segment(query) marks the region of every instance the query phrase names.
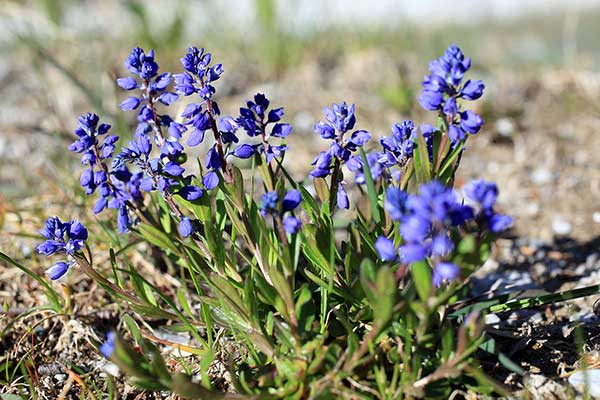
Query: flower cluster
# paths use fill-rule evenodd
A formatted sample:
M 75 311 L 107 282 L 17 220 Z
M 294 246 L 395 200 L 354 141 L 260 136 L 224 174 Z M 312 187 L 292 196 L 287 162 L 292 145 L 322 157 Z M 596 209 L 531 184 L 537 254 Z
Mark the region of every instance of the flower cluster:
M 253 100 L 248 100 L 245 107 L 240 107 L 240 116 L 235 120 L 245 131 L 250 137 L 255 137 L 260 136 L 263 145 L 254 145 L 244 144 L 238 147 L 233 151 L 234 155 L 240 158 L 248 158 L 258 151 L 264 156 L 267 163 L 270 163 L 273 158 L 278 158 L 287 149 L 287 145 L 280 145 L 276 146 L 269 143 L 269 138 L 273 137 L 282 139 L 288 136 L 292 131 L 292 125 L 279 122 L 284 115 L 284 111 L 283 107 L 275 108 L 267 112 L 270 102 L 264 94 L 259 93 L 255 95 Z M 269 124 L 274 124 L 269 131 L 268 128 Z
M 85 227 L 79 222 L 75 220 L 68 222 L 63 222 L 57 217 L 51 217 L 46 220 L 45 227 L 39 232 L 46 240 L 36 247 L 37 253 L 49 256 L 56 254 L 65 254 L 70 257 L 82 248 L 86 239 L 88 238 L 88 233 Z M 45 271 L 51 279 L 54 280 L 61 278 L 68 270 L 72 263 L 62 261 L 56 263 Z
M 457 100 L 461 99 L 471 101 L 481 97 L 485 86 L 481 80 L 468 80 L 462 83 L 465 73 L 470 69 L 471 63 L 470 58 L 465 58 L 461 50 L 455 45 L 451 45 L 439 59 L 432 61 L 429 65 L 430 74 L 425 77 L 422 85 L 423 89 L 419 102 L 423 108 L 431 111 L 440 110 L 443 114 L 448 124 L 448 135 L 452 142 L 456 143 L 465 139 L 467 134 L 476 134 L 480 129 L 483 123 L 483 119 L 471 110 L 461 110 Z
M 492 232 L 497 233 L 503 231 L 512 225 L 512 217 L 494 212 L 494 207 L 498 193 L 498 189 L 496 184 L 492 182 L 487 182 L 483 180 L 477 180 L 471 182 L 463 188 L 467 199 L 476 203 L 477 210 L 476 219 L 483 229 L 488 229 Z
M 301 202 L 301 195 L 298 190 L 292 189 L 286 193 L 281 201 L 278 193 L 273 191 L 265 193 L 262 198 L 261 214 L 264 216 L 269 215 L 276 215 L 280 217 L 283 217 L 285 213 L 291 213 L 298 207 Z M 294 234 L 298 232 L 301 227 L 301 221 L 293 215 L 288 215 L 283 218 L 283 225 L 287 233 Z
M 119 105 L 124 110 L 135 110 L 139 108 L 138 115 L 138 126 L 136 130 L 136 135 L 149 132 L 152 126 L 158 127 L 165 126 L 170 136 L 174 138 L 181 138 L 181 133 L 186 130 L 185 126 L 176 122 L 167 115 L 161 115 L 156 112 L 154 105 L 157 101 L 167 106 L 178 100 L 178 95 L 167 90 L 171 82 L 171 72 L 166 72 L 158 75 L 159 66 L 154 58 L 154 51 L 150 50 L 147 55 L 142 48 L 136 47 L 131 52 L 124 64 L 128 71 L 140 78 L 141 82 L 133 77 L 125 77 L 117 79 L 118 86 L 127 91 L 140 90 L 140 96 L 130 96 Z M 162 138 L 157 138 L 162 142 Z
M 405 192 L 395 188 L 388 188 L 385 205 L 393 220 L 400 222 L 400 232 L 404 242 L 397 250 L 391 240 L 381 236 L 376 243 L 376 248 L 382 260 L 387 261 L 399 259 L 406 264 L 421 261 L 428 257 L 438 263 L 450 256 L 454 249 L 454 245 L 449 235 L 451 228 L 461 225 L 473 218 L 473 208 L 461 204 L 455 192 L 451 189 L 445 187 L 437 181 L 433 181 L 420 187 L 418 195 L 410 195 Z M 449 267 L 446 262 L 444 268 Z
M 344 136 L 349 130 L 353 129 L 356 119 L 354 114 L 355 108 L 354 104 L 348 105 L 344 102 L 341 104 L 333 104 L 332 108 L 324 107 L 324 114 L 327 122 L 319 121 L 314 127 L 314 131 L 324 139 L 333 140 L 329 149 L 320 153 L 310 164 L 316 166 L 310 175 L 314 177 L 325 177 L 332 173 L 333 166 L 336 160 L 342 163 L 347 162 L 351 156 L 351 154 L 370 140 L 371 136 L 366 130 L 357 130 L 353 132 L 349 138 Z

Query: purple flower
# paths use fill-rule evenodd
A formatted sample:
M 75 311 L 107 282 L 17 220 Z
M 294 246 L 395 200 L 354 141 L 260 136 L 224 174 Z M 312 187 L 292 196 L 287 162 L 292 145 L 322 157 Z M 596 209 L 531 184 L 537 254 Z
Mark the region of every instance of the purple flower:
M 395 247 L 393 241 L 383 236 L 380 236 L 375 243 L 375 248 L 378 254 L 382 261 L 394 261 L 397 257 L 397 252 Z
M 320 121 L 314 126 L 314 131 L 319 134 L 323 139 L 332 140 L 329 150 L 322 152 L 315 158 L 311 164 L 316 166 L 314 170 L 309 174 L 313 177 L 325 177 L 331 173 L 333 159 L 342 164 L 350 160 L 352 153 L 369 141 L 371 137 L 370 133 L 364 130 L 356 130 L 348 137 L 344 137 L 345 133 L 352 129 L 356 123 L 356 119 L 354 114 L 355 108 L 354 104 L 349 105 L 345 102 L 339 104 L 333 104 L 331 108 L 325 107 L 324 112 L 326 122 Z M 344 192 L 337 197 L 344 204 Z
M 513 221 L 511 217 L 506 215 L 496 213 L 493 209 L 498 195 L 498 189 L 495 183 L 482 180 L 477 180 L 469 182 L 464 188 L 464 191 L 467 198 L 475 203 L 479 209 L 475 219 L 486 228 L 495 233 L 501 232 L 508 228 L 512 225 Z
M 287 192 L 284 197 L 282 203 L 282 212 L 291 211 L 298 207 L 302 200 L 301 193 L 297 190 L 294 189 Z
M 283 223 L 285 231 L 289 234 L 293 234 L 297 233 L 300 229 L 302 224 L 301 225 L 301 221 L 297 218 L 293 216 L 288 216 L 284 218 Z
M 49 277 L 51 280 L 55 280 L 59 279 L 65 275 L 68 271 L 70 265 L 66 263 L 61 261 L 56 263 L 46 270 L 45 272 Z
M 456 265 L 452 263 L 448 262 L 439 262 L 435 267 L 433 273 L 432 279 L 433 283 L 436 287 L 440 287 L 443 282 L 451 282 L 457 280 L 460 276 L 460 268 Z
M 256 151 L 256 147 L 254 145 L 246 144 L 242 144 L 234 149 L 232 153 L 235 157 L 243 159 L 251 158 L 249 157 L 253 156 Z
M 193 201 L 198 199 L 202 197 L 203 193 L 202 189 L 196 186 L 190 185 L 186 185 L 181 188 L 178 193 L 180 196 L 189 201 Z
M 45 227 L 39 233 L 48 240 L 37 246 L 37 252 L 49 256 L 58 253 L 65 253 L 68 255 L 72 255 L 83 247 L 85 241 L 88 237 L 88 233 L 85 227 L 79 222 L 75 220 L 68 222 L 63 222 L 57 217 L 51 217 L 46 220 Z
M 417 195 L 410 195 L 396 188 L 389 188 L 386 195 L 385 207 L 392 219 L 400 222 L 400 232 L 404 241 L 399 251 L 403 261 L 409 263 L 419 261 L 431 256 L 446 258 L 454 249 L 453 243 L 450 239 L 450 232 L 451 228 L 461 225 L 473 217 L 473 210 L 469 207 L 461 204 L 455 192 L 435 180 L 421 186 Z
M 448 133 L 452 142 L 456 143 L 466 138 L 465 133 L 473 134 L 477 133 L 483 123 L 482 119 L 470 110 L 463 111 L 456 100 L 460 98 L 469 101 L 476 100 L 482 96 L 485 87 L 481 80 L 468 80 L 462 85 L 463 76 L 470 68 L 471 64 L 470 59 L 465 57 L 460 49 L 455 45 L 451 45 L 441 57 L 433 61 L 429 65 L 430 74 L 425 77 L 422 84 L 423 90 L 419 98 L 419 102 L 423 108 L 432 111 L 440 110 L 444 115 L 449 125 Z
M 179 234 L 183 237 L 187 237 L 191 235 L 194 231 L 192 223 L 189 218 L 185 217 L 183 218 L 182 218 L 179 224 L 178 229 Z
M 154 59 L 154 51 L 150 50 L 147 55 L 145 53 L 143 49 L 137 47 L 133 49 L 125 62 L 125 67 L 133 74 L 135 74 L 146 80 L 153 78 L 157 73 L 159 67 L 158 66 Z
M 399 221 L 404 215 L 406 210 L 405 208 L 406 202 L 408 198 L 408 193 L 397 188 L 389 187 L 386 193 L 386 200 L 384 205 L 386 210 L 388 211 L 392 220 Z
M 115 349 L 115 344 L 116 334 L 112 331 L 107 334 L 107 338 L 105 342 L 100 346 L 100 350 L 103 355 L 107 358 L 110 358 L 113 353 Z
M 277 192 L 271 191 L 273 192 L 268 192 L 262 195 L 262 201 L 263 203 L 261 209 L 262 210 L 266 212 L 271 212 L 276 210 L 277 209 L 277 205 L 279 201 L 279 196 Z

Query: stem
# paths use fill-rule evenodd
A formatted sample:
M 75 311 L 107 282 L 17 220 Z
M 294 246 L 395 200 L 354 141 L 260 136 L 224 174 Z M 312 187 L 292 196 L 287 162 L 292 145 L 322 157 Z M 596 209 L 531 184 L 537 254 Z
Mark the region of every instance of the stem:
M 207 111 L 211 124 L 211 128 L 214 137 L 217 150 L 221 163 L 221 167 L 223 174 L 226 183 L 233 183 L 233 175 L 230 167 L 227 163 L 224 153 L 223 146 L 220 133 L 217 126 L 214 108 L 212 100 L 210 98 L 205 100 Z M 205 84 L 202 78 L 200 78 L 199 82 L 202 88 L 204 88 Z
M 509 311 L 513 310 L 530 308 L 563 301 L 570 300 L 600 293 L 600 284 L 586 287 L 545 295 L 514 300 L 501 304 L 492 305 L 487 309 L 492 313 Z
M 331 177 L 330 188 L 330 195 L 329 200 L 330 212 L 332 215 L 335 208 L 339 183 L 338 177 L 340 170 L 340 161 L 336 157 L 334 164 L 334 169 Z

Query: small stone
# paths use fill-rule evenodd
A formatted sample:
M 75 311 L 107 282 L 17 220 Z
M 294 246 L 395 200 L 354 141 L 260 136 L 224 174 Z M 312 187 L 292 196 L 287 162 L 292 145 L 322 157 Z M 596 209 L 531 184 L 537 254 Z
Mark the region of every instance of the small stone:
M 530 316 L 529 318 L 529 322 L 534 323 L 539 323 L 543 321 L 543 318 L 541 313 L 540 312 L 536 312 L 536 313 Z
M 582 370 L 574 372 L 568 379 L 569 383 L 580 393 L 584 393 L 586 388 L 586 382 L 587 384 L 587 392 L 591 397 L 596 398 L 600 398 L 600 369 L 590 369 L 588 370 Z
M 594 212 L 592 218 L 595 223 L 600 223 L 600 212 Z
M 532 202 L 527 204 L 526 209 L 527 213 L 531 216 L 535 216 L 538 215 L 540 208 L 539 204 L 534 202 Z
M 551 182 L 553 177 L 552 173 L 546 168 L 540 167 L 542 168 L 538 168 L 531 173 L 531 177 L 533 181 L 536 185 L 541 186 L 547 184 Z
M 515 129 L 513 121 L 509 118 L 501 118 L 496 121 L 495 126 L 496 131 L 501 135 L 507 137 L 511 137 L 514 132 Z
M 552 224 L 552 228 L 555 234 L 560 235 L 566 235 L 570 233 L 572 229 L 572 225 L 566 220 L 563 218 L 559 216 L 553 218 Z
M 489 314 L 485 316 L 485 324 L 487 325 L 491 325 L 500 323 L 501 320 L 500 319 L 496 314 Z

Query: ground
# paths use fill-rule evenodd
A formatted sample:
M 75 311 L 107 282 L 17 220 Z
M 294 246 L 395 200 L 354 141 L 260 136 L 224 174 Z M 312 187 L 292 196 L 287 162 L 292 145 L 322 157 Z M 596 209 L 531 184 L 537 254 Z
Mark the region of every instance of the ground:
M 486 54 L 468 38 L 465 51 L 473 50 L 473 77 L 486 81 L 485 98 L 475 104 L 486 120 L 485 128 L 470 140 L 457 178 L 458 186 L 474 177 L 496 181 L 500 189 L 500 209 L 515 218 L 514 227 L 498 244 L 492 257 L 472 280 L 474 296 L 493 291 L 558 291 L 600 283 L 600 138 L 598 134 L 600 102 L 600 73 L 592 57 L 582 53 L 564 62 L 498 62 L 498 52 L 508 47 L 497 44 L 498 36 L 485 33 L 481 41 L 490 45 Z M 0 64 L 0 213 L 0 249 L 41 275 L 46 261 L 34 256 L 35 235 L 45 217 L 56 213 L 77 217 L 87 212 L 77 188 L 78 160 L 66 151 L 77 114 L 92 109 L 110 119 L 121 134 L 131 122 L 126 116 L 116 117 L 118 101 L 124 96 L 115 89 L 113 79 L 123 73 L 121 62 L 131 45 L 126 42 L 111 50 L 107 42 L 94 41 L 88 50 L 75 39 L 39 42 L 24 39 Z M 427 61 L 446 44 L 436 45 L 436 34 L 411 36 L 419 46 L 429 42 L 427 49 L 410 46 L 410 35 L 402 36 L 402 46 L 390 45 L 388 39 L 338 47 L 323 41 L 307 42 L 315 51 L 300 52 L 285 65 L 247 62 L 248 54 L 214 50 L 226 66 L 226 73 L 218 85 L 218 98 L 222 109 L 234 115 L 241 102 L 259 90 L 267 93 L 275 105 L 286 106 L 286 119 L 295 126 L 289 144 L 292 149 L 303 149 L 288 164 L 298 180 L 310 170 L 309 163 L 323 145 L 312 131 L 324 105 L 343 100 L 358 104 L 358 127 L 370 130 L 377 137 L 389 134 L 390 125 L 407 117 L 419 122 L 434 122 L 415 102 Z M 0 372 L 20 376 L 0 391 L 13 394 L 26 385 L 26 377 L 37 385 L 40 399 L 79 394 L 83 387 L 107 380 L 107 362 L 97 354 L 96 345 L 124 310 L 113 303 L 103 291 L 81 274 L 73 273 L 68 280 L 72 309 L 71 315 L 54 315 L 42 310 L 23 314 L 47 303 L 40 284 L 16 268 L 0 263 L 0 298 L 5 308 L 0 317 Z M 600 367 L 600 332 L 595 295 L 585 298 L 526 311 L 488 316 L 487 329 L 505 354 L 528 372 L 525 378 L 511 372 L 483 351 L 480 356 L 485 372 L 517 393 L 523 389 L 544 397 L 566 398 L 573 393 L 564 383 L 570 372 L 584 365 Z M 164 288 L 175 286 L 174 278 L 164 277 L 151 264 L 133 260 Z M 154 398 L 131 389 L 121 378 L 114 378 L 114 387 L 126 398 Z M 172 58 L 167 67 L 176 68 L 176 54 L 184 53 L 185 45 L 163 51 Z

